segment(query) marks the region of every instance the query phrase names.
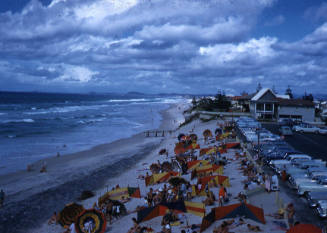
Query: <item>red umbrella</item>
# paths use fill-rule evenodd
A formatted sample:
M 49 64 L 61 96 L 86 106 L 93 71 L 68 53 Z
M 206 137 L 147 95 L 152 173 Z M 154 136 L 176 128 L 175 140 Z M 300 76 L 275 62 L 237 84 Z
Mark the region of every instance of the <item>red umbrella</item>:
M 294 226 L 289 229 L 286 233 L 310 233 L 308 232 L 313 233 L 322 233 L 322 230 L 314 225 L 310 224 L 298 224 Z

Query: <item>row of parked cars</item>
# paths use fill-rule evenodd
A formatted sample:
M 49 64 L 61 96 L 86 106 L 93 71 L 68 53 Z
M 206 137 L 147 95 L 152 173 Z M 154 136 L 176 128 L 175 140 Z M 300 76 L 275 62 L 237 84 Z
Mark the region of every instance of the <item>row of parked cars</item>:
M 290 119 L 281 119 L 279 122 L 281 134 L 286 135 L 290 135 L 292 134 L 292 130 L 296 132 L 307 133 L 313 133 L 327 135 L 327 127 L 319 127 L 306 123 L 302 122 L 294 121 Z
M 258 153 L 263 162 L 272 169 L 278 175 L 288 179 L 291 188 L 295 189 L 299 196 L 305 197 L 310 207 L 313 207 L 320 217 L 327 218 L 327 169 L 325 161 L 318 159 L 314 159 L 310 156 L 302 153 L 298 151 L 277 136 L 260 128 L 261 125 L 252 118 L 245 118 L 243 117 L 238 119 L 236 123 L 237 129 L 243 140 L 252 145 L 254 151 Z M 258 141 L 253 139 L 256 137 L 260 138 L 262 133 L 265 135 L 262 141 L 258 145 Z

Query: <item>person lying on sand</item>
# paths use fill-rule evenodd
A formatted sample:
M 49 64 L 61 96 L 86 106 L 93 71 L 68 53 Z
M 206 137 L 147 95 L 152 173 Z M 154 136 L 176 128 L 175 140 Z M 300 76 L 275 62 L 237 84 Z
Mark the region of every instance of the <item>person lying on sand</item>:
M 123 203 L 126 203 L 132 199 L 124 196 L 123 195 L 120 201 Z
M 259 226 L 251 225 L 252 224 L 247 224 L 247 226 L 249 230 L 254 232 L 258 232 L 262 231 Z
M 225 223 L 225 220 L 219 227 L 215 227 L 213 231 L 213 233 L 228 233 L 229 231 L 228 226 L 229 225 Z
M 277 211 L 277 213 L 270 214 L 266 214 L 266 216 L 270 216 L 275 218 L 276 219 L 284 219 L 284 217 L 285 209 L 281 208 Z

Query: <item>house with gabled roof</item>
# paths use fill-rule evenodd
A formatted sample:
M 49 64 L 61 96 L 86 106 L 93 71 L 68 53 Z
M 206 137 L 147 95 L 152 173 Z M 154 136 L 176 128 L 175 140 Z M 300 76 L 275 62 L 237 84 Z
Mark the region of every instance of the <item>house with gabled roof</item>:
M 250 100 L 250 112 L 252 113 L 253 117 L 257 119 L 268 120 L 276 120 L 278 117 L 278 98 L 274 92 L 271 89 L 267 88 L 263 88 L 253 96 Z

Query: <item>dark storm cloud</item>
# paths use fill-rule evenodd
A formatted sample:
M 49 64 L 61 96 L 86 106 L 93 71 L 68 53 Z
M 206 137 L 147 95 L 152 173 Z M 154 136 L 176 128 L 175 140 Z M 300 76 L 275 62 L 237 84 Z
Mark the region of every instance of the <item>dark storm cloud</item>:
M 236 94 L 245 89 L 250 91 L 259 82 L 269 87 L 280 84 L 298 86 L 309 86 L 319 92 L 326 83 L 323 79 L 326 74 L 326 24 L 321 25 L 313 32 L 301 40 L 290 43 L 281 42 L 275 37 L 269 36 L 258 38 L 250 37 L 259 15 L 267 8 L 274 4 L 276 0 L 248 0 L 246 5 L 242 0 L 191 0 L 167 1 L 124 0 L 120 1 L 106 0 L 55 0 L 46 6 L 37 1 L 33 0 L 20 12 L 13 13 L 7 12 L 0 14 L 0 77 L 12 77 L 10 83 L 7 78 L 0 78 L 0 84 L 24 86 L 28 89 L 40 89 L 55 90 L 61 86 L 67 91 L 72 90 L 91 91 L 127 91 L 213 93 L 219 88 L 224 88 L 229 92 Z M 277 16 L 268 26 L 280 24 L 284 21 L 284 16 Z

